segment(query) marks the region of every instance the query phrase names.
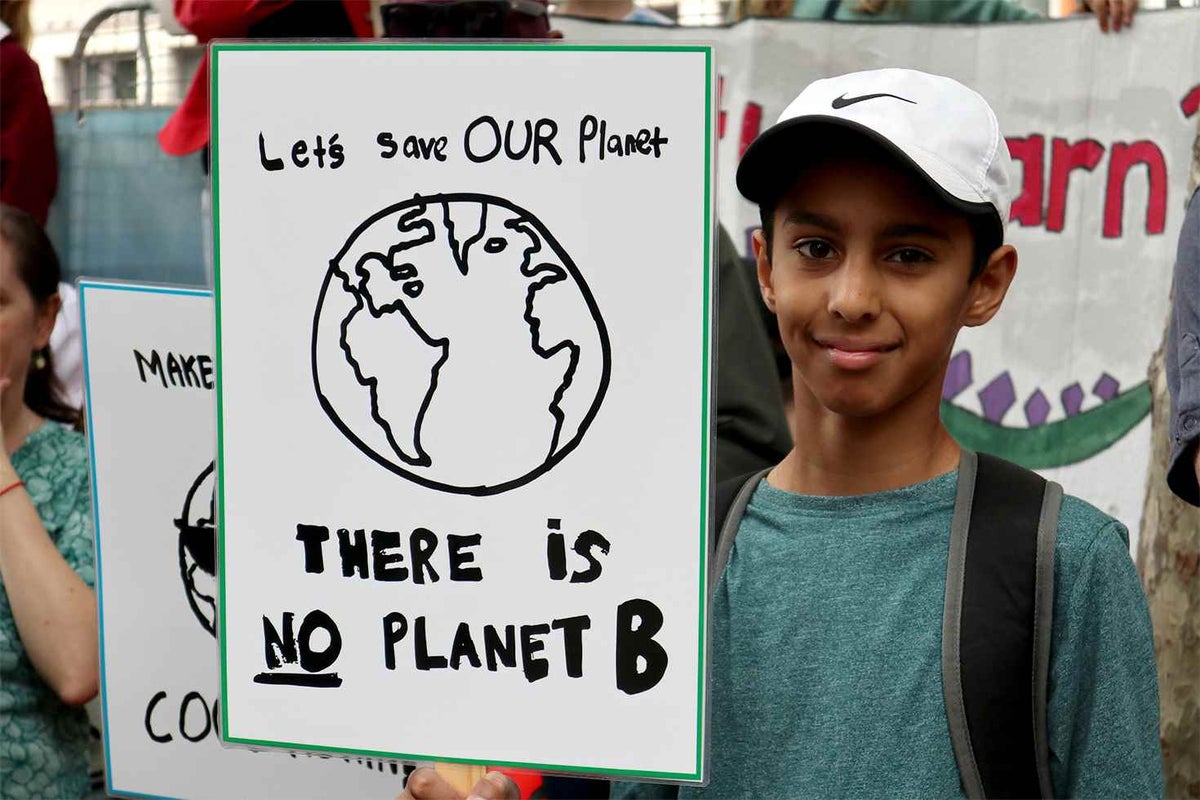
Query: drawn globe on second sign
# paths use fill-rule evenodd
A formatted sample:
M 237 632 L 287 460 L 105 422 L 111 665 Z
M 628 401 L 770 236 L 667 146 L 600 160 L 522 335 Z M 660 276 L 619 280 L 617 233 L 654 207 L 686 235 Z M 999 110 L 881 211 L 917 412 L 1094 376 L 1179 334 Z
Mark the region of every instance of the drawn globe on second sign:
M 607 331 L 596 302 L 574 262 L 538 219 L 505 199 L 476 193 L 417 196 L 382 210 L 359 225 L 330 263 L 315 313 L 312 346 L 313 379 L 319 402 L 341 433 L 374 462 L 421 485 L 452 493 L 490 495 L 523 485 L 552 469 L 581 441 L 600 408 L 609 380 L 611 360 Z
M 217 580 L 216 575 L 215 487 L 215 462 L 210 462 L 199 474 L 190 487 L 184 501 L 180 517 L 175 520 L 175 527 L 178 533 L 178 556 L 180 572 L 188 602 L 197 620 L 207 632 L 216 637 L 217 612 L 216 607 Z

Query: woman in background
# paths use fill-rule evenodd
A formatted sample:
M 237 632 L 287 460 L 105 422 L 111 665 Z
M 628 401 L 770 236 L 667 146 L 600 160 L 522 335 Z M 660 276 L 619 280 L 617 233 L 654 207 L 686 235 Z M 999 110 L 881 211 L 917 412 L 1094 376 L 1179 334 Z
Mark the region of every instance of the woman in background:
M 0 204 L 0 438 L 0 642 L 0 798 L 80 798 L 88 791 L 88 721 L 82 705 L 96 695 L 99 681 L 97 617 L 94 592 L 93 543 L 88 464 L 83 436 L 73 428 L 80 414 L 61 401 L 55 385 L 47 344 L 59 306 L 57 288 L 61 270 L 55 252 L 43 230 L 28 213 Z

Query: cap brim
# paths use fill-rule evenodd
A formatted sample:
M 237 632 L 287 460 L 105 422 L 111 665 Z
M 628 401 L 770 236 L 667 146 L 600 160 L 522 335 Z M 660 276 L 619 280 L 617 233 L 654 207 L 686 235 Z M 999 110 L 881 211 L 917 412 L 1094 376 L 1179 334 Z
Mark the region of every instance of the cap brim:
M 804 144 L 817 144 L 816 140 L 831 128 L 839 128 L 860 134 L 880 146 L 902 164 L 920 175 L 937 196 L 952 206 L 972 215 L 994 215 L 999 224 L 999 214 L 994 206 L 985 200 L 962 178 L 933 155 L 916 148 L 911 154 L 869 127 L 840 117 L 819 115 L 807 115 L 777 123 L 753 141 L 739 164 L 736 175 L 736 184 L 740 193 L 750 201 L 760 205 L 774 203 L 790 186 L 799 171 L 805 164 L 820 161 L 821 152 Z

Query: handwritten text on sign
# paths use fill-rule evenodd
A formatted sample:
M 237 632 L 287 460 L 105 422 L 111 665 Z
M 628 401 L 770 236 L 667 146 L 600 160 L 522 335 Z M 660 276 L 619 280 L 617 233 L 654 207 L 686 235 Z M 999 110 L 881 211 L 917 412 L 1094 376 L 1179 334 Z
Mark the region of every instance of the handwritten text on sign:
M 395 671 L 400 651 L 407 649 L 417 670 L 476 668 L 496 672 L 501 668 L 520 669 L 529 683 L 547 677 L 550 667 L 542 637 L 559 635 L 565 657 L 565 674 L 572 678 L 582 678 L 585 634 L 593 625 L 587 614 L 554 619 L 547 623 L 488 625 L 474 631 L 468 622 L 459 622 L 449 648 L 430 648 L 426 615 L 411 618 L 399 610 L 382 617 L 381 641 L 386 669 Z M 483 535 L 445 535 L 443 544 L 436 533 L 425 527 L 414 528 L 405 538 L 399 531 L 338 528 L 333 536 L 325 525 L 297 524 L 296 540 L 302 544 L 305 572 L 317 575 L 338 569 L 343 579 L 434 584 L 443 578 L 460 582 L 483 582 L 484 573 L 475 556 Z M 308 612 L 296 628 L 295 613 L 283 612 L 279 625 L 264 615 L 263 623 L 266 670 L 254 677 L 254 682 L 315 687 L 339 687 L 342 677 L 330 670 L 343 650 L 339 627 L 328 613 L 318 609 Z M 663 626 L 663 613 L 653 602 L 635 598 L 620 604 L 616 614 L 615 683 L 626 694 L 645 692 L 658 684 L 666 670 L 669 656 L 653 637 Z M 601 577 L 603 564 L 599 557 L 609 553 L 611 543 L 598 531 L 586 530 L 577 535 L 571 548 L 583 568 L 568 572 L 566 540 L 559 519 L 547 519 L 546 557 L 549 580 L 587 584 Z M 320 649 L 312 643 L 316 633 L 324 634 Z
M 484 163 L 502 156 L 513 161 L 529 160 L 534 164 L 550 161 L 557 165 L 563 165 L 559 124 L 551 118 L 500 121 L 485 114 L 469 124 L 461 138 L 462 153 L 472 162 Z M 576 154 L 581 165 L 591 158 L 603 161 L 606 157 L 649 156 L 658 159 L 669 140 L 657 125 L 625 133 L 611 131 L 607 120 L 586 114 L 577 125 L 577 137 L 567 155 Z M 375 139 L 378 157 L 385 160 L 401 157 L 406 159 L 446 161 L 450 139 L 446 134 L 424 137 L 412 134 L 400 137 L 391 131 L 380 131 Z M 295 168 L 339 169 L 349 157 L 338 133 L 314 136 L 311 144 L 303 137 L 288 144 L 288 159 Z M 258 137 L 259 159 L 264 170 L 273 171 L 286 169 L 285 159 L 269 146 L 261 131 Z

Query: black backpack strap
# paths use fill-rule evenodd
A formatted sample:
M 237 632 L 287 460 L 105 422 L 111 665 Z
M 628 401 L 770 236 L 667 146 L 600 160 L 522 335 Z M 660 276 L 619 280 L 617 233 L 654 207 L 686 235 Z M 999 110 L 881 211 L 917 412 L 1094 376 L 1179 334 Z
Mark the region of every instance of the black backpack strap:
M 708 588 L 710 596 L 715 589 L 727 563 L 740 523 L 753 492 L 762 478 L 770 471 L 770 467 L 756 472 L 723 481 L 717 484 L 714 495 L 712 532 L 710 536 L 710 559 L 708 567 Z
M 945 701 L 952 743 L 965 792 L 969 798 L 1013 798 L 1052 797 L 1046 713 L 1053 598 L 1054 550 L 1062 488 L 1030 471 L 997 458 L 963 450 L 949 551 L 943 621 L 942 666 Z

